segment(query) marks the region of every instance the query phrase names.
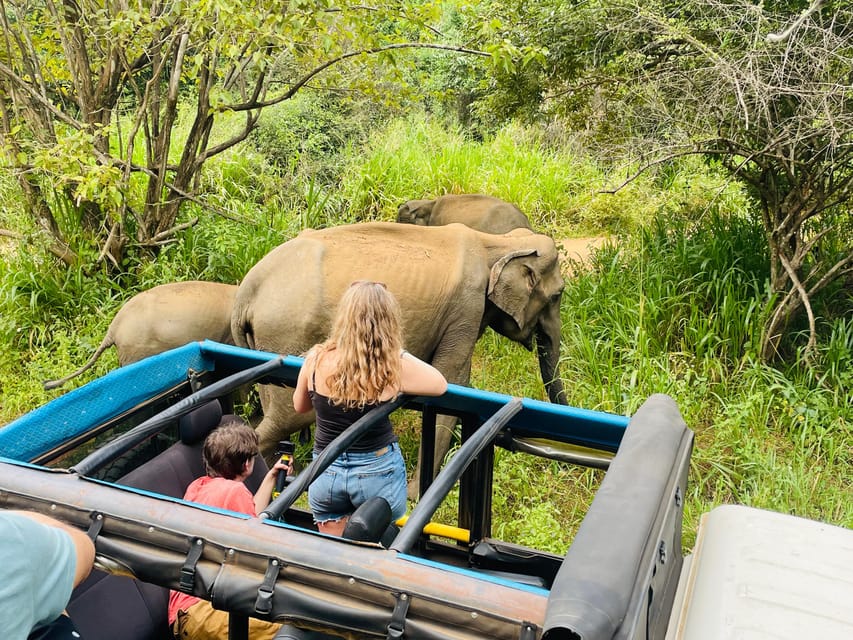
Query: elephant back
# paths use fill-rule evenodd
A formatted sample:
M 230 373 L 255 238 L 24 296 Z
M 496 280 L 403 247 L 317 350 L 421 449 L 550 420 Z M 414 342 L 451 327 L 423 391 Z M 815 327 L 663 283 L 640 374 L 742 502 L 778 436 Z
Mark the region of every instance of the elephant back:
M 488 281 L 488 271 L 476 232 L 461 225 L 432 228 L 392 223 L 364 223 L 333 227 L 298 236 L 273 249 L 248 272 L 238 288 L 232 318 L 232 332 L 238 345 L 281 353 L 300 353 L 325 338 L 338 301 L 343 293 L 355 280 L 382 281 L 400 302 L 405 323 L 409 325 L 442 314 L 464 286 L 481 296 Z

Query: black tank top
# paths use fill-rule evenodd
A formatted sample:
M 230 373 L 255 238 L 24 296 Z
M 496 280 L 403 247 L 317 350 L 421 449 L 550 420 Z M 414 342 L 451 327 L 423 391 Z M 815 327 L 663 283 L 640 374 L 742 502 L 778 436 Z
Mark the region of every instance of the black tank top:
M 324 450 L 326 446 L 346 429 L 374 408 L 385 405 L 390 401 L 366 404 L 363 408 L 347 408 L 342 405 L 331 404 L 329 398 L 317 392 L 313 388 L 308 390 L 308 394 L 316 413 L 316 425 L 314 439 L 314 451 L 318 453 Z M 349 447 L 348 452 L 359 453 L 376 451 L 392 443 L 397 441 L 390 419 L 387 417 L 370 427 L 360 438 Z M 315 370 L 312 374 L 312 387 L 315 387 Z

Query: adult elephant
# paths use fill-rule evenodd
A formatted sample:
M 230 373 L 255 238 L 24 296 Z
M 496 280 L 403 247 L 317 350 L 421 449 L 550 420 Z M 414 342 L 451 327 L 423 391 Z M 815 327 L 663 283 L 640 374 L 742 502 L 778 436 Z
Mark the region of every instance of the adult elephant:
M 537 345 L 541 374 L 551 401 L 566 403 L 558 368 L 561 329 L 560 300 L 564 285 L 553 239 L 523 229 L 502 236 L 482 233 L 460 224 L 423 228 L 391 223 L 365 223 L 305 232 L 272 250 L 249 271 L 237 291 L 232 319 L 232 332 L 237 345 L 283 354 L 300 354 L 326 337 L 339 297 L 354 280 L 383 281 L 398 300 L 402 310 L 406 350 L 438 367 L 450 383 L 468 384 L 474 345 L 487 326 L 528 348 Z M 258 428 L 263 453 L 268 457 L 279 439 L 312 423 L 313 415 L 297 415 L 292 408 L 292 390 L 265 384 L 260 391 L 264 417 Z M 436 462 L 440 462 L 449 446 L 450 430 L 438 429 Z
M 502 234 L 517 228 L 531 228 L 528 218 L 515 205 L 491 196 L 479 194 L 464 194 L 458 195 L 450 194 L 430 200 L 409 200 L 398 207 L 397 222 L 414 224 L 424 226 L 439 226 L 454 223 L 460 223 L 485 233 Z
M 91 368 L 106 349 L 115 345 L 120 367 L 146 357 L 181 346 L 189 342 L 207 339 L 234 345 L 231 335 L 231 313 L 238 286 L 204 281 L 187 281 L 159 285 L 133 296 L 119 310 L 110 324 L 105 336 L 88 362 L 79 369 L 63 378 L 44 382 L 44 388 L 48 390 L 59 387 Z

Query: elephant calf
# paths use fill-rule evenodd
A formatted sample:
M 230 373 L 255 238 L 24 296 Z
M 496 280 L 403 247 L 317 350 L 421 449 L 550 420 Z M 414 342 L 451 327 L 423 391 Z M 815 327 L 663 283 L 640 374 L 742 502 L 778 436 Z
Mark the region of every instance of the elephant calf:
M 238 286 L 211 282 L 187 281 L 159 285 L 136 295 L 124 304 L 112 321 L 104 338 L 88 362 L 76 371 L 63 378 L 44 382 L 44 388 L 48 390 L 59 387 L 92 367 L 103 352 L 115 344 L 120 366 L 126 365 L 152 355 L 196 341 L 208 339 L 228 344 L 234 344 L 231 334 L 231 314 Z
M 398 207 L 397 222 L 414 224 L 424 226 L 439 226 L 454 223 L 460 223 L 479 231 L 492 234 L 503 234 L 518 228 L 532 229 L 528 219 L 515 205 L 494 197 L 480 194 L 464 194 L 460 195 L 446 195 L 430 200 L 409 200 Z

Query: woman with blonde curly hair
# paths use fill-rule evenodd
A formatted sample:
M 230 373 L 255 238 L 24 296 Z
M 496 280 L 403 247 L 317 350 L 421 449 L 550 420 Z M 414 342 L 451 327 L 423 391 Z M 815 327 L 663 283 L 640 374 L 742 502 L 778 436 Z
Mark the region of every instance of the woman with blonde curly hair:
M 309 351 L 300 372 L 293 400 L 298 412 L 316 411 L 314 450 L 315 458 L 337 436 L 369 411 L 393 400 L 401 393 L 416 395 L 441 395 L 446 391 L 447 381 L 437 369 L 404 351 L 399 304 L 382 283 L 359 281 L 352 284 L 341 298 L 329 337 Z M 406 513 L 406 475 L 405 466 L 390 419 L 386 418 L 373 426 L 317 478 L 309 487 L 309 503 L 320 532 L 341 535 L 351 513 L 370 497 L 381 496 L 389 502 L 394 520 Z

